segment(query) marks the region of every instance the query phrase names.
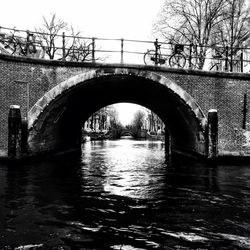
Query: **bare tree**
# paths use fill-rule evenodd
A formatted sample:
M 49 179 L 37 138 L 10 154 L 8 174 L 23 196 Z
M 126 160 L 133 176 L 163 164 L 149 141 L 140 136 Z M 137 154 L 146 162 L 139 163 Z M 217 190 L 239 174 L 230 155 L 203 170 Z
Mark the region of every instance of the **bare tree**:
M 145 116 L 144 112 L 140 110 L 138 110 L 134 115 L 134 117 L 132 122 L 132 126 L 134 130 L 139 131 L 141 130 L 144 124 L 144 120 Z
M 226 41 L 228 45 L 230 48 L 235 47 L 241 46 L 244 41 L 249 38 L 250 34 L 249 28 L 250 12 L 250 6 L 247 0 L 226 0 L 225 8 L 223 10 L 223 21 L 217 27 L 217 35 L 216 37 L 221 43 Z
M 221 23 L 224 17 L 223 12 L 225 5 L 227 0 L 166 0 L 164 5 L 159 19 L 155 25 L 154 30 L 157 34 L 161 35 L 167 42 L 180 43 L 184 43 L 198 45 L 196 52 L 198 58 L 199 68 L 203 67 L 205 57 L 207 49 L 207 46 L 213 43 L 212 38 L 214 36 L 213 32 L 217 32 L 215 28 L 217 26 Z
M 181 42 L 187 43 L 187 42 L 196 44 L 201 45 L 206 45 L 210 40 L 213 29 L 223 18 L 223 10 L 225 6 L 226 0 L 166 0 L 161 13 L 160 18 L 156 24 L 155 28 L 166 40 L 176 42 L 183 41 Z
M 67 60 L 71 61 L 75 61 L 79 62 L 88 61 L 92 60 L 91 54 L 92 52 L 91 43 L 87 43 L 87 42 L 79 38 L 75 38 L 75 39 L 72 46 L 68 49 L 65 56 Z
M 149 133 L 156 134 L 160 128 L 161 131 L 164 127 L 164 124 L 162 120 L 152 111 L 151 110 L 147 110 L 148 127 L 148 130 L 151 132 Z
M 239 63 L 240 59 L 241 47 L 243 46 L 244 42 L 248 40 L 250 36 L 250 29 L 249 31 L 250 23 L 250 6 L 247 0 L 226 0 L 226 4 L 223 13 L 224 18 L 222 22 L 217 26 L 217 32 L 215 38 L 225 49 L 226 45 L 228 48 L 228 55 L 230 59 L 230 68 L 232 72 L 235 64 Z
M 52 14 L 49 20 L 45 17 L 43 17 L 43 25 L 41 28 L 37 28 L 36 31 L 39 32 L 39 37 L 42 43 L 45 48 L 45 53 L 48 55 L 49 59 L 54 59 L 58 50 L 62 47 L 62 37 L 61 39 L 62 32 L 68 29 L 68 24 L 62 20 L 61 19 L 57 19 L 56 14 Z
M 218 47 L 221 49 L 220 53 L 224 53 L 224 58 L 226 48 L 229 47 L 228 55 L 232 58 L 239 50 L 233 48 L 242 46 L 243 42 L 250 38 L 249 26 L 250 14 L 250 6 L 248 0 L 170 0 L 166 0 L 159 18 L 154 27 L 154 32 L 159 35 L 168 42 L 190 44 L 197 45 L 195 52 L 196 53 L 198 68 L 202 69 L 208 52 L 208 48 L 211 47 L 218 52 Z
M 106 111 L 107 113 L 108 118 L 109 116 L 110 126 L 113 130 L 114 129 L 120 128 L 122 126 L 119 119 L 119 115 L 117 110 L 113 105 L 109 105 L 111 106 L 108 106 Z
M 91 54 L 90 43 L 84 39 L 80 39 L 80 32 L 75 32 L 73 27 L 68 25 L 66 22 L 56 17 L 56 14 L 52 14 L 50 18 L 43 17 L 43 24 L 42 28 L 35 29 L 40 34 L 38 35 L 47 55 L 51 59 L 63 59 L 71 61 L 85 61 L 90 54 Z M 65 35 L 64 32 L 70 33 L 69 35 Z

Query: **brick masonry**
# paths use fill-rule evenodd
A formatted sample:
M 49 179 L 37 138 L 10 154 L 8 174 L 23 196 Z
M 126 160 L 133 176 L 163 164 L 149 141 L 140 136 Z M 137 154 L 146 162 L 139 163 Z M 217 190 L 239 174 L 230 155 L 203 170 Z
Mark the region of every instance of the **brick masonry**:
M 189 93 L 198 103 L 203 111 L 207 114 L 208 110 L 213 108 L 218 110 L 219 122 L 219 154 L 224 155 L 250 155 L 250 144 L 249 131 L 250 129 L 249 110 L 246 114 L 246 129 L 243 129 L 243 122 L 244 94 L 247 94 L 248 98 L 250 98 L 250 75 L 248 74 L 240 75 L 242 74 L 226 73 L 213 73 L 201 72 L 197 75 L 194 71 L 189 74 L 182 75 L 174 74 L 167 74 L 167 77 L 169 77 Z M 249 108 L 249 99 L 247 103 Z
M 150 71 L 166 77 L 174 82 L 194 98 L 206 116 L 209 109 L 217 109 L 219 118 L 219 155 L 250 155 L 250 128 L 249 111 L 247 111 L 246 118 L 246 129 L 243 129 L 243 107 L 244 93 L 250 98 L 250 74 L 222 73 L 175 69 L 165 69 L 156 67 L 132 65 L 114 65 L 92 64 L 61 62 L 32 59 L 0 55 L 0 98 L 1 104 L 0 109 L 1 113 L 0 120 L 0 146 L 1 152 L 6 152 L 7 148 L 7 123 L 9 106 L 14 104 L 21 106 L 22 117 L 27 116 L 27 111 L 47 92 L 58 84 L 72 77 L 97 68 L 134 68 L 143 71 Z M 247 98 L 247 109 L 249 106 L 249 101 Z M 28 90 L 29 92 L 29 101 L 28 98 Z

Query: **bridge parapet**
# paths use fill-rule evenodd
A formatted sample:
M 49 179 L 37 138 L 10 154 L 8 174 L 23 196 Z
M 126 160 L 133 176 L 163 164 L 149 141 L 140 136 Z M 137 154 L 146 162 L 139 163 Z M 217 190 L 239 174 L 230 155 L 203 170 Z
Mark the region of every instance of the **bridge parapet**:
M 0 53 L 4 54 L 15 55 L 32 58 L 79 62 L 105 63 L 136 64 L 143 64 L 157 66 L 201 70 L 240 72 L 250 72 L 250 48 L 244 47 L 229 47 L 225 45 L 202 46 L 193 44 L 174 44 L 170 42 L 151 41 L 126 39 L 122 38 L 120 39 L 73 36 L 64 34 L 56 35 L 54 39 L 60 42 L 49 48 L 46 43 L 50 38 L 50 34 L 33 31 L 22 30 L 0 27 Z

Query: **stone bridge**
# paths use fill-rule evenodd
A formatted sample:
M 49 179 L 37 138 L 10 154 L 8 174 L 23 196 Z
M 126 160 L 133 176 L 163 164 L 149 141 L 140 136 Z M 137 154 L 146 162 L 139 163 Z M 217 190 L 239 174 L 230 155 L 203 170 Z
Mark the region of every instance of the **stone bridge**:
M 112 129 L 110 132 L 110 138 L 114 139 L 118 139 L 125 136 L 129 136 L 134 138 L 135 139 L 146 139 L 148 134 L 146 133 L 149 132 L 145 129 L 141 129 L 139 130 L 133 129 L 122 128 L 118 129 Z
M 156 66 L 86 63 L 55 61 L 0 55 L 0 100 L 1 104 L 0 131 L 1 138 L 0 145 L 1 153 L 3 157 L 8 155 L 8 117 L 10 105 L 20 105 L 22 118 L 28 117 L 28 148 L 26 154 L 28 156 L 79 149 L 81 134 L 81 127 L 86 119 L 94 112 L 105 106 L 120 102 L 127 102 L 141 105 L 152 110 L 164 121 L 167 133 L 171 138 L 172 149 L 177 152 L 208 157 L 209 139 L 208 112 L 212 109 L 218 110 L 218 149 L 219 155 L 250 155 L 249 134 L 249 114 L 247 110 L 250 74 L 200 71 L 181 69 L 162 68 Z

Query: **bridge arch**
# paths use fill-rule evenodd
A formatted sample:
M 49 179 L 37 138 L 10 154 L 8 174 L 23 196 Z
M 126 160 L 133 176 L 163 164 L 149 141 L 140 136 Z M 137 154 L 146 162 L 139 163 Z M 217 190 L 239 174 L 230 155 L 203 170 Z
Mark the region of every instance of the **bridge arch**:
M 29 145 L 31 150 L 34 154 L 45 151 L 56 150 L 65 150 L 79 146 L 80 128 L 85 120 L 93 113 L 104 106 L 120 102 L 128 102 L 141 105 L 155 112 L 163 121 L 173 139 L 173 145 L 175 150 L 197 153 L 205 156 L 206 149 L 205 134 L 207 121 L 204 114 L 194 99 L 176 83 L 165 77 L 156 73 L 139 69 L 123 68 L 103 68 L 92 70 L 75 76 L 59 84 L 46 93 L 43 97 L 39 99 L 29 112 Z

